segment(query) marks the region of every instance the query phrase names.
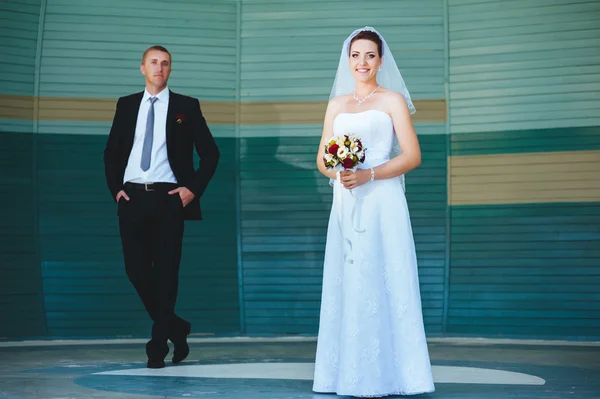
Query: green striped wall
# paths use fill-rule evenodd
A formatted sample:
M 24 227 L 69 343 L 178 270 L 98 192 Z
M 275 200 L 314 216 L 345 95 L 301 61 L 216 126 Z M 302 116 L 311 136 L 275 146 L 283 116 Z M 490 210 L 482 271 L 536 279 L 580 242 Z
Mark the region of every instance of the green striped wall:
M 113 98 L 123 93 L 132 93 L 140 90 L 140 71 L 141 55 L 146 48 L 157 43 L 164 45 L 174 54 L 173 63 L 174 71 L 168 85 L 175 91 L 185 90 L 185 94 L 205 99 L 230 101 L 235 97 L 237 29 L 237 5 L 235 1 L 210 0 L 195 2 L 181 0 L 164 3 L 135 0 L 106 0 L 101 3 L 91 0 L 46 0 L 43 40 L 42 60 L 40 72 L 40 96 L 51 96 L 98 98 Z
M 0 5 L 2 16 L 0 20 L 0 36 L 1 40 L 0 49 L 5 59 L 0 65 L 0 70 L 2 74 L 2 92 L 8 94 L 33 95 L 34 91 L 34 83 L 38 29 L 40 13 L 41 0 L 29 0 L 25 1 L 15 0 L 4 0 Z
M 3 239 L 2 257 L 1 336 L 132 336 L 147 335 L 150 323 L 124 271 L 115 207 L 109 196 L 104 179 L 102 155 L 110 123 L 67 120 L 27 122 L 28 127 L 16 120 L 3 120 L 0 137 L 2 141 L 2 185 Z M 48 0 L 39 5 L 12 4 L 18 15 L 30 13 L 30 8 L 42 13 L 41 56 L 36 71 L 36 95 L 54 97 L 113 98 L 144 89 L 139 67 L 143 50 L 156 42 L 165 45 L 174 55 L 170 89 L 203 99 L 231 103 L 221 111 L 233 114 L 236 91 L 238 6 L 236 2 L 215 1 L 198 4 L 182 1 L 169 3 L 168 13 L 158 2 L 155 7 L 143 1 L 114 1 L 108 2 Z M 211 126 L 224 159 L 202 200 L 206 219 L 199 223 L 186 223 L 178 312 L 193 323 L 195 333 L 226 333 L 240 331 L 238 275 L 236 193 L 237 144 L 234 126 Z M 6 85 L 1 88 L 3 94 L 34 95 L 32 84 L 30 92 L 12 90 Z M 31 70 L 35 66 L 36 40 L 31 49 Z M 11 47 L 22 43 L 9 39 L 5 41 Z M 20 130 L 28 134 L 14 134 Z
M 600 277 L 600 202 L 548 202 L 500 204 L 491 200 L 489 205 L 453 205 L 451 209 L 451 254 L 448 332 L 460 334 L 498 334 L 553 336 L 597 336 L 600 328 L 600 297 L 597 289 Z M 585 197 L 585 190 L 594 190 L 600 193 L 600 152 L 594 157 L 580 158 L 576 155 L 600 150 L 600 127 L 585 127 L 510 131 L 451 135 L 451 152 L 456 158 L 478 155 L 487 156 L 529 153 L 532 160 L 535 154 L 559 154 L 567 150 L 572 163 L 565 162 L 553 173 L 545 173 L 553 164 L 532 164 L 538 169 L 529 171 L 525 169 L 512 176 L 502 170 L 511 168 L 513 164 L 497 162 L 498 174 L 506 173 L 502 181 L 494 182 L 492 177 L 487 177 L 488 183 L 476 184 L 477 190 L 494 191 L 493 185 L 518 186 L 524 199 L 527 194 L 521 186 L 524 176 L 534 177 L 529 184 L 546 182 L 540 190 L 554 190 L 562 187 L 566 197 L 577 195 Z M 452 176 L 451 184 L 464 184 Z M 532 191 L 539 195 L 540 187 Z
M 452 133 L 481 132 L 600 125 L 600 23 L 600 2 L 593 0 L 520 0 L 496 1 L 448 0 L 449 29 L 450 115 Z
M 143 81 L 138 69 L 141 52 L 152 43 L 165 44 L 174 54 L 170 89 L 199 98 L 215 115 L 211 127 L 224 157 L 203 201 L 205 221 L 186 224 L 178 312 L 193 321 L 195 333 L 314 334 L 317 330 L 323 255 L 331 194 L 327 181 L 317 172 L 313 161 L 322 126 L 315 121 L 315 103 L 327 101 L 343 40 L 354 28 L 372 24 L 386 36 L 415 101 L 427 100 L 448 105 L 448 120 L 421 111 L 416 127 L 423 153 L 423 166 L 407 175 L 407 196 L 415 235 L 426 328 L 429 334 L 598 337 L 600 300 L 594 287 L 600 274 L 599 204 L 600 144 L 597 78 L 599 74 L 597 2 L 557 0 L 490 1 L 482 0 L 375 1 L 371 2 L 275 0 L 205 1 L 178 0 L 166 6 L 135 0 L 111 0 L 101 6 L 90 0 L 4 1 L 0 46 L 17 61 L 0 64 L 5 77 L 0 95 L 42 96 L 44 117 L 36 121 L 38 102 L 33 96 L 0 110 L 0 184 L 1 233 L 5 239 L 0 250 L 0 318 L 0 336 L 146 336 L 150 324 L 124 272 L 114 209 L 104 184 L 101 155 L 110 124 L 99 101 L 141 90 Z M 96 106 L 73 118 L 65 107 L 80 107 L 74 100 L 61 103 L 60 120 L 51 120 L 52 98 L 89 98 Z M 279 114 L 281 104 L 298 105 L 297 124 L 290 124 L 289 105 Z M 532 196 L 549 185 L 546 203 Z M 464 187 L 477 191 L 473 201 L 462 195 Z M 236 102 L 258 106 L 240 111 Z M 539 189 L 521 190 L 526 180 Z
M 31 103 L 15 105 L 16 111 L 23 116 L 25 120 L 13 120 L 7 123 L 3 121 L 1 125 L 15 134 L 0 134 L 0 321 L 0 337 L 13 336 L 29 336 L 45 334 L 44 314 L 40 268 L 37 255 L 36 224 L 36 206 L 37 200 L 34 195 L 34 165 L 33 161 L 34 137 L 30 134 L 23 134 L 17 132 L 32 132 L 33 107 Z M 40 0 L 16 1 L 3 1 L 0 5 L 0 50 L 3 60 L 0 64 L 0 85 L 2 93 L 33 96 L 35 89 L 35 73 L 38 26 L 40 13 Z
M 596 1 L 539 0 L 493 1 L 449 0 L 449 117 L 451 129 L 449 181 L 451 210 L 449 295 L 447 332 L 454 334 L 564 336 L 598 336 L 600 329 L 600 297 L 597 289 L 600 277 L 600 151 L 600 98 L 598 94 L 600 73 L 600 3 Z M 480 204 L 467 205 L 466 189 L 472 190 Z
M 241 189 L 242 249 L 246 330 L 251 333 L 267 332 L 288 333 L 315 333 L 318 324 L 323 260 L 327 225 L 331 203 L 331 189 L 327 181 L 314 169 L 316 137 L 242 138 L 241 145 Z M 407 196 L 410 208 L 420 269 L 420 276 L 425 320 L 429 332 L 441 332 L 444 307 L 444 288 L 446 229 L 446 147 L 444 137 L 439 135 L 423 135 L 421 141 L 424 162 L 421 167 L 410 174 L 407 180 Z
M 148 330 L 148 318 L 124 272 L 116 209 L 106 192 L 102 164 L 102 150 L 106 136 L 41 135 L 39 139 L 38 162 L 39 230 L 40 252 L 48 333 L 55 336 L 84 335 L 143 335 Z M 206 211 L 206 219 L 198 223 L 186 223 L 183 255 L 181 267 L 178 312 L 193 323 L 196 333 L 217 333 L 237 330 L 239 323 L 236 280 L 237 274 L 236 255 L 230 251 L 236 241 L 235 189 L 233 165 L 224 163 L 219 168 L 210 187 L 203 198 L 203 207 Z M 223 158 L 233 158 L 235 150 L 235 139 L 218 139 Z
M 343 41 L 354 29 L 368 25 L 377 28 L 386 39 L 414 97 L 418 99 L 444 99 L 444 9 L 442 0 L 407 0 L 393 3 L 387 0 L 371 0 L 366 8 L 364 2 L 358 1 L 242 0 L 241 49 L 241 92 L 243 101 L 299 101 L 328 99 L 338 62 Z
M 316 170 L 315 159 L 323 125 L 277 125 L 241 126 L 241 228 L 245 326 L 249 333 L 317 333 L 321 293 L 322 263 L 332 193 L 327 180 Z M 298 101 L 324 101 L 328 99 L 344 39 L 357 27 L 373 25 L 385 36 L 404 75 L 414 99 L 444 99 L 444 13 L 442 1 L 405 1 L 401 2 L 373 1 L 366 8 L 362 2 L 316 1 L 244 1 L 242 5 L 240 86 L 243 102 Z M 446 155 L 445 123 L 423 123 L 416 126 L 420 135 L 424 161 L 422 167 L 408 176 L 407 189 L 420 265 L 420 277 L 426 326 L 429 332 L 441 332 L 443 319 L 446 230 Z M 261 111 L 276 119 L 277 109 L 264 106 Z M 298 108 L 299 118 L 304 110 Z
M 462 334 L 494 334 L 549 336 L 597 336 L 600 328 L 600 295 L 598 291 L 600 280 L 600 204 L 596 203 L 458 206 L 452 207 L 452 249 L 448 332 Z
M 479 133 L 457 134 L 451 136 L 450 150 L 452 155 L 482 155 L 551 152 L 600 150 L 600 126 L 594 126 L 590 127 L 575 127 L 544 129 L 533 129 Z
M 45 334 L 44 312 L 39 263 L 37 253 L 35 206 L 36 202 L 33 187 L 33 150 L 32 135 L 19 133 L 5 134 L 1 133 L 0 138 L 0 219 L 0 320 L 0 337 L 13 336 L 36 336 Z
M 235 98 L 237 59 L 237 3 L 229 1 L 204 1 L 197 4 L 186 1 L 151 3 L 139 0 L 97 2 L 90 0 L 46 0 L 40 71 L 40 96 L 96 98 L 114 98 L 143 89 L 143 78 L 139 70 L 141 55 L 146 48 L 159 42 L 173 53 L 173 72 L 168 85 L 174 91 L 212 101 L 231 101 Z M 102 167 L 102 152 L 110 124 L 66 121 L 39 121 L 40 136 L 38 149 L 39 237 L 48 333 L 52 335 L 138 335 L 147 333 L 149 323 L 142 306 L 124 273 L 115 207 L 107 194 Z M 207 215 L 202 223 L 187 223 L 181 270 L 178 312 L 193 323 L 195 333 L 219 333 L 239 330 L 239 313 L 236 256 L 229 249 L 235 247 L 236 233 L 234 163 L 223 162 L 202 201 Z M 235 158 L 235 139 L 218 140 L 225 160 Z M 231 136 L 232 127 L 213 128 L 217 136 Z

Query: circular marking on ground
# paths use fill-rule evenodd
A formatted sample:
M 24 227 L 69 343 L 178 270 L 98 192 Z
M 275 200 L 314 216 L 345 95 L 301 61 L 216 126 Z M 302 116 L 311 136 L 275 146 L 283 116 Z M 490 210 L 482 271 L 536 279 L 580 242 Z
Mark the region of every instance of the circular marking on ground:
M 314 376 L 314 363 L 235 363 L 233 364 L 182 365 L 160 369 L 141 368 L 93 373 L 95 375 L 167 377 L 229 379 L 267 379 L 312 381 Z M 432 368 L 435 383 L 476 384 L 529 385 L 545 385 L 545 380 L 536 376 L 522 373 L 500 370 L 471 367 L 447 366 L 434 366 Z

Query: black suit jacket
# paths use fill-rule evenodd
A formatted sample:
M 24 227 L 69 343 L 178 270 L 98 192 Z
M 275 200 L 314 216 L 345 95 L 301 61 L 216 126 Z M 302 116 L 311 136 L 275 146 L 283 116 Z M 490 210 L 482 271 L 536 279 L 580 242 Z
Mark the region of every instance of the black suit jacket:
M 202 219 L 200 199 L 216 170 L 220 154 L 219 150 L 202 114 L 199 102 L 197 99 L 169 91 L 169 102 L 166 121 L 166 144 L 169 162 L 179 186 L 184 186 L 194 193 L 195 197 L 184 209 L 184 218 L 189 220 Z M 107 184 L 114 202 L 118 192 L 123 189 L 123 178 L 133 144 L 139 109 L 144 92 L 134 94 L 119 98 L 114 118 L 104 153 L 105 172 Z M 199 168 L 194 168 L 194 147 L 200 158 Z

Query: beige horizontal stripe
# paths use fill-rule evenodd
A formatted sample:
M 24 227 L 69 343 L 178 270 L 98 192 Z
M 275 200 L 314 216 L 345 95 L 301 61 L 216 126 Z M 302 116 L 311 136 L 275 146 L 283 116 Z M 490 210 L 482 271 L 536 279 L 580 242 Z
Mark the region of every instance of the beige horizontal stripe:
M 241 124 L 246 125 L 279 124 L 322 124 L 327 106 L 327 102 L 319 101 L 294 102 L 280 103 L 276 102 L 244 103 L 241 104 Z M 418 111 L 413 116 L 413 122 L 446 122 L 446 105 L 445 100 L 415 100 L 414 104 Z
M 243 125 L 315 124 L 322 124 L 327 104 L 321 101 L 293 102 L 270 102 L 248 103 L 202 101 L 201 105 L 204 114 L 209 124 L 219 124 L 232 125 L 236 124 L 236 111 L 239 112 L 239 122 Z M 114 114 L 116 99 L 51 97 L 43 97 L 4 95 L 0 95 L 0 118 L 29 120 L 33 118 L 34 101 L 39 99 L 39 120 L 48 120 L 100 122 L 111 122 Z M 419 111 L 413 116 L 413 122 L 446 122 L 446 105 L 445 100 L 416 100 L 415 105 Z
M 39 108 L 39 115 L 40 120 L 60 120 L 106 122 L 111 122 L 113 118 L 115 109 L 116 99 L 87 99 L 71 98 L 49 97 L 40 97 Z M 203 111 L 206 115 L 207 121 L 213 124 L 235 124 L 235 109 L 233 103 L 206 102 L 202 104 Z
M 600 202 L 600 151 L 571 151 L 562 152 L 503 154 L 449 157 L 449 205 L 501 204 L 564 202 Z
M 259 103 L 240 103 L 240 121 L 242 125 L 261 125 L 265 124 L 269 125 L 286 124 L 316 124 L 323 123 L 326 107 L 326 103 L 320 102 L 282 103 L 270 102 L 263 102 Z
M 11 119 L 32 120 L 34 116 L 34 97 L 10 95 L 0 95 L 0 118 Z

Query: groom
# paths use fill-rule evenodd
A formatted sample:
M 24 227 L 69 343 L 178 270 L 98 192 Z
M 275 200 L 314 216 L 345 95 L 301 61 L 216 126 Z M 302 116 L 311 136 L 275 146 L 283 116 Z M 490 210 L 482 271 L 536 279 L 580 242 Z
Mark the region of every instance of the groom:
M 153 321 L 152 336 L 146 347 L 148 368 L 161 368 L 165 366 L 164 359 L 169 351 L 168 339 L 174 344 L 173 363 L 179 363 L 189 355 L 187 339 L 192 324 L 174 314 L 185 219 L 201 220 L 200 199 L 215 172 L 220 154 L 202 113 L 197 99 L 174 93 L 168 89 L 167 83 L 171 70 L 171 55 L 163 46 L 152 46 L 144 52 L 140 69 L 145 78 L 146 88 L 142 92 L 119 98 L 104 154 L 106 180 L 113 199 L 117 203 L 120 231 L 126 274 L 140 297 L 147 312 Z M 195 147 L 200 159 L 199 169 L 194 168 L 193 151 Z

